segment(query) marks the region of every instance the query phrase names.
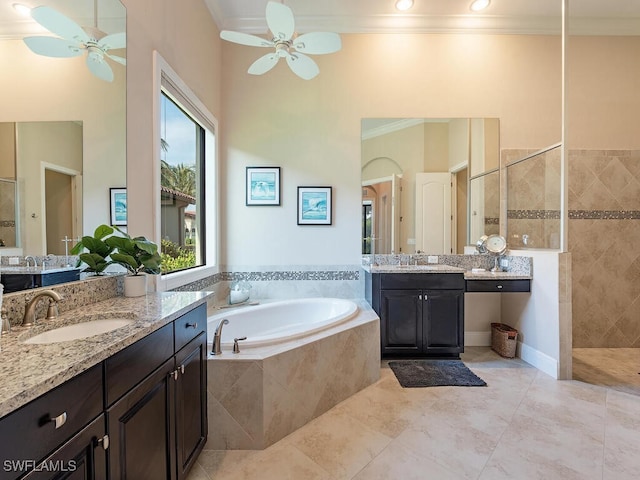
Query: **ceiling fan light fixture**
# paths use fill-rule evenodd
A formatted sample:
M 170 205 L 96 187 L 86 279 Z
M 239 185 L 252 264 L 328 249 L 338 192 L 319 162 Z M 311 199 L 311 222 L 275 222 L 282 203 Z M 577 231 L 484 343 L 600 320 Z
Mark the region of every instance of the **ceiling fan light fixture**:
M 31 8 L 23 4 L 18 3 L 14 3 L 12 6 L 20 15 L 26 17 L 30 16 Z
M 491 2 L 489 1 L 491 0 L 476 0 L 472 2 L 470 6 L 470 10 L 477 12 L 483 10 L 489 6 Z
M 404 11 L 408 10 L 413 6 L 414 2 L 413 0 L 397 0 L 395 4 L 395 8 L 400 11 Z

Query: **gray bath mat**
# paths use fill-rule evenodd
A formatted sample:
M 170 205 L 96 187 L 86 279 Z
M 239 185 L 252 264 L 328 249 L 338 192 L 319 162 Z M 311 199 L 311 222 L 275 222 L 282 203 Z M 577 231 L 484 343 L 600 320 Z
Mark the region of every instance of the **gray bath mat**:
M 402 387 L 408 388 L 417 387 L 442 386 L 487 386 L 486 382 L 477 376 L 460 360 L 456 360 L 425 359 L 423 360 L 412 360 L 390 361 L 389 366 L 394 373 Z

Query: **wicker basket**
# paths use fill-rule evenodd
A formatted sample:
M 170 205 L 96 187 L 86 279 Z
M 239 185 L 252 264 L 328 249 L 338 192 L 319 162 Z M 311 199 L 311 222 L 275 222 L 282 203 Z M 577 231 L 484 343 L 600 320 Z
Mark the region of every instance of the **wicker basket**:
M 517 337 L 518 333 L 517 330 L 510 326 L 502 323 L 491 323 L 491 331 L 492 349 L 501 356 L 507 358 L 514 358 L 516 353 Z

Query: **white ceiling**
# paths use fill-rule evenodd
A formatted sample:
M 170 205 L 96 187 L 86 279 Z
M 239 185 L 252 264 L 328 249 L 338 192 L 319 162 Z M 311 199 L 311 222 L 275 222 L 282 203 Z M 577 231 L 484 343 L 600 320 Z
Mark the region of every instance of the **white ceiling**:
M 449 32 L 476 31 L 495 33 L 559 33 L 561 25 L 562 0 L 493 0 L 488 8 L 480 13 L 471 12 L 469 8 L 471 0 L 416 0 L 412 9 L 404 13 L 395 10 L 395 0 L 283 0 L 293 10 L 296 21 L 296 31 L 300 33 L 311 31 L 333 31 L 341 33 Z M 640 0 L 569 0 L 569 13 L 573 20 L 571 24 L 574 33 L 615 34 L 640 34 Z M 266 33 L 265 10 L 267 0 L 204 0 L 219 28 L 254 33 Z
M 476 31 L 486 33 L 560 33 L 562 0 L 492 0 L 491 5 L 480 14 L 469 11 L 470 0 L 415 0 L 414 8 L 402 14 L 394 9 L 395 0 L 283 0 L 294 12 L 297 32 L 320 31 L 333 31 L 341 33 L 458 32 Z M 617 34 L 640 34 L 640 0 L 569 0 L 572 33 Z M 14 38 L 36 33 L 44 33 L 33 20 L 20 17 L 12 7 L 13 3 L 20 2 L 30 6 L 47 4 L 83 25 L 92 25 L 94 2 L 90 0 L 0 0 L 0 38 Z M 265 16 L 266 0 L 204 0 L 219 28 L 261 34 L 267 34 Z M 116 0 L 98 0 L 101 28 L 106 31 L 121 31 L 124 25 L 122 4 Z

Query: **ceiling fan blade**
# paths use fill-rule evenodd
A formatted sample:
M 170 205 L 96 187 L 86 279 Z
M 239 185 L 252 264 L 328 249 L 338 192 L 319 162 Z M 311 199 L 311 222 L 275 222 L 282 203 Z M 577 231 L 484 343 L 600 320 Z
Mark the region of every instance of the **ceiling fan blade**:
M 327 54 L 336 52 L 341 49 L 341 41 L 340 37 L 337 33 L 327 32 L 311 32 L 298 36 L 293 43 L 293 47 L 298 51 L 307 54 Z
M 266 8 L 266 19 L 268 26 L 274 37 L 283 40 L 290 40 L 294 34 L 295 26 L 295 22 L 292 10 L 284 4 L 268 1 Z
M 287 62 L 292 71 L 297 75 L 306 80 L 310 80 L 319 74 L 319 68 L 315 62 L 309 57 L 298 52 L 287 55 Z
M 120 56 L 112 55 L 107 52 L 105 52 L 105 54 L 106 56 L 114 61 L 123 65 L 126 65 L 126 58 Z
M 34 36 L 32 37 L 25 37 L 23 40 L 30 50 L 39 55 L 51 57 L 62 58 L 73 57 L 81 55 L 83 50 L 79 44 L 58 37 L 38 36 Z
M 265 55 L 256 60 L 248 69 L 248 73 L 255 75 L 260 75 L 265 73 L 272 69 L 278 62 L 280 57 L 277 53 L 273 52 Z
M 87 65 L 92 74 L 101 79 L 112 83 L 114 77 L 113 72 L 110 66 L 105 62 L 103 58 L 97 55 L 88 54 L 87 59 Z
M 100 39 L 98 43 L 104 51 L 108 50 L 112 50 L 126 48 L 126 32 L 121 32 L 119 33 L 111 34 L 104 37 Z
M 51 8 L 46 6 L 41 6 L 31 9 L 31 15 L 33 19 L 49 31 L 67 40 L 74 40 L 81 43 L 86 43 L 89 39 L 87 33 L 75 22 L 62 14 Z
M 253 35 L 239 32 L 224 30 L 220 32 L 220 37 L 224 40 L 243 45 L 251 46 L 264 47 L 273 47 L 274 43 L 270 40 L 269 40 Z

